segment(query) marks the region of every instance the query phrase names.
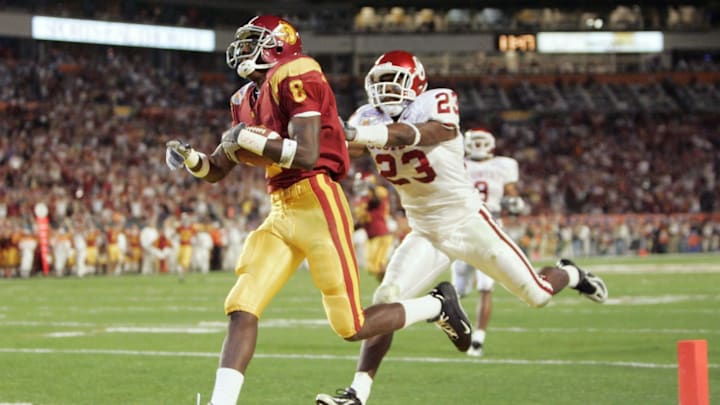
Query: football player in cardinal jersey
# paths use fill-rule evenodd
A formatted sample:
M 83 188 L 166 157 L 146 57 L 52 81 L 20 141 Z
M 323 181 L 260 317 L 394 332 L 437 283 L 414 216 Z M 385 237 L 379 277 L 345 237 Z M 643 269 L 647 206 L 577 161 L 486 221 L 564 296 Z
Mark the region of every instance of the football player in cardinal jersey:
M 389 192 L 386 188 L 378 184 L 374 174 L 368 173 L 361 180 L 363 184 L 362 200 L 357 210 L 356 221 L 365 231 L 367 236 L 365 262 L 367 271 L 380 282 L 384 276 L 387 261 L 394 239 L 387 222 L 390 212 Z
M 465 140 L 466 166 L 471 180 L 490 213 L 500 225 L 499 217 L 503 207 L 510 215 L 518 215 L 524 213 L 525 203 L 519 195 L 517 184 L 519 177 L 518 162 L 513 158 L 494 155 L 495 139 L 493 135 L 485 129 L 476 128 L 465 132 Z M 479 299 L 476 318 L 477 326 L 473 332 L 471 347 L 466 354 L 473 356 L 482 356 L 487 326 L 492 312 L 492 292 L 494 285 L 493 279 L 462 260 L 456 260 L 452 267 L 452 282 L 458 292 L 463 296 L 468 289 L 476 288 L 479 294 Z M 475 284 L 471 285 L 474 278 Z
M 483 203 L 464 166 L 464 143 L 459 127 L 459 110 L 457 96 L 453 90 L 442 88 L 428 90 L 424 67 L 414 55 L 403 51 L 391 51 L 381 56 L 367 74 L 365 82 L 369 103 L 360 107 L 349 120 L 346 135 L 348 141 L 365 144 L 374 158 L 379 173 L 394 184 L 406 213 L 411 231 L 402 241 L 391 258 L 384 278 L 374 295 L 374 303 L 390 302 L 416 297 L 450 266 L 451 260 L 460 259 L 482 269 L 513 293 L 533 307 L 542 307 L 557 293 L 568 285 L 597 302 L 605 301 L 607 290 L 601 279 L 580 269 L 570 261 L 563 259 L 554 267 L 548 267 L 536 272 L 525 255 L 501 229 Z M 363 341 L 360 358 L 351 386 L 335 395 L 318 394 L 316 404 L 331 405 L 365 404 L 370 394 L 373 379 L 392 342 L 392 334 L 387 334 Z M 470 334 L 470 327 L 464 333 Z
M 266 174 L 272 209 L 265 221 L 247 237 L 235 269 L 237 280 L 224 301 L 229 323 L 211 401 L 213 405 L 236 404 L 244 379 L 244 373 L 255 351 L 259 319 L 268 304 L 306 258 L 315 284 L 321 291 L 326 314 L 334 331 L 349 342 L 397 330 L 416 322 L 437 318 L 444 318 L 445 331 L 456 346 L 466 351 L 470 344 L 470 336 L 459 338 L 460 331 L 469 323 L 449 283 L 443 283 L 423 297 L 396 303 L 385 303 L 363 309 L 360 300 L 358 270 L 351 239 L 352 221 L 349 206 L 339 181 L 347 174 L 349 159 L 344 132 L 338 115 L 334 94 L 318 63 L 302 53 L 300 36 L 289 22 L 274 16 L 257 16 L 239 28 L 227 51 L 227 62 L 241 77 L 250 78 L 254 83 L 232 103 L 233 128 L 223 134 L 221 143 L 212 155 L 208 156 L 177 140 L 167 143 L 166 162 L 171 169 L 185 167 L 193 176 L 212 182 L 221 180 L 235 165 L 234 157 L 239 147 L 276 162 L 266 169 Z M 247 125 L 266 127 L 274 132 L 268 138 L 248 129 Z

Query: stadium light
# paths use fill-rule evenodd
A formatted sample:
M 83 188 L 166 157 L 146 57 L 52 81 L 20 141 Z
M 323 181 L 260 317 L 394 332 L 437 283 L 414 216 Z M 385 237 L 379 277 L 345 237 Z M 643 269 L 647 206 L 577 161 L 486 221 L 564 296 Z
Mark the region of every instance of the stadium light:
M 181 50 L 192 51 L 213 52 L 215 47 L 215 32 L 210 30 L 151 25 L 50 17 L 42 16 L 32 16 L 31 33 L 33 39 L 126 46 Z

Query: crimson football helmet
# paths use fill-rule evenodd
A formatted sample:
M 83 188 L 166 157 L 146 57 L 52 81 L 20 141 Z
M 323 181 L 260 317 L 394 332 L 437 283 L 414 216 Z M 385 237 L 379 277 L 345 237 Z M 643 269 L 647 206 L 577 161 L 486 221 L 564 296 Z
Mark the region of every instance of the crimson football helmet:
M 495 138 L 490 132 L 484 129 L 476 128 L 465 132 L 465 149 L 467 154 L 471 159 L 478 160 L 484 160 L 493 157 L 495 146 Z
M 237 29 L 234 40 L 228 47 L 226 51 L 226 61 L 229 67 L 236 70 L 240 77 L 246 78 L 256 70 L 271 69 L 281 58 L 302 53 L 302 42 L 298 32 L 290 23 L 279 17 L 269 15 L 255 16 L 246 24 Z
M 427 80 L 425 70 L 419 59 L 409 52 L 396 50 L 386 53 L 379 57 L 365 78 L 365 88 L 371 105 L 382 110 L 392 117 L 399 115 L 416 97 L 427 89 Z

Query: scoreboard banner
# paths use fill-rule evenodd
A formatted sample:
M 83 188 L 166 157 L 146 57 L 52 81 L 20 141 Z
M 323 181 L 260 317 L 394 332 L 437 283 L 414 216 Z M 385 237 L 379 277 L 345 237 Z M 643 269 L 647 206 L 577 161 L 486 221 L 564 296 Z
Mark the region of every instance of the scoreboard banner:
M 641 32 L 540 32 L 536 35 L 537 43 L 537 49 L 539 53 L 658 53 L 664 51 L 664 37 L 662 32 L 652 31 L 643 31 Z

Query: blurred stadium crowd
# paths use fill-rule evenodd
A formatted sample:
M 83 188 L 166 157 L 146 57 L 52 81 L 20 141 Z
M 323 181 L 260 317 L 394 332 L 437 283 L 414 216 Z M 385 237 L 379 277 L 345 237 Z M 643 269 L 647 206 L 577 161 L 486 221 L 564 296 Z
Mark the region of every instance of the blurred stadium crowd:
M 228 98 L 241 83 L 228 71 L 208 71 L 199 58 L 179 58 L 166 69 L 142 52 L 120 48 L 56 46 L 29 59 L 0 44 L 0 264 L 6 276 L 32 273 L 40 269 L 33 207 L 41 201 L 50 207 L 51 251 L 71 253 L 61 259 L 53 254 L 57 274 L 70 274 L 175 271 L 177 249 L 191 244 L 196 253 L 192 267 L 200 271 L 231 268 L 244 235 L 258 225 L 268 209 L 263 170 L 244 166 L 215 186 L 168 170 L 164 162 L 166 139 L 188 139 L 199 150 L 210 151 L 229 124 Z M 520 189 L 532 208 L 531 217 L 508 218 L 509 231 L 532 257 L 720 251 L 720 114 L 720 77 L 711 74 L 702 78 L 681 76 L 650 84 L 630 75 L 619 81 L 596 76 L 567 81 L 561 74 L 539 81 L 530 76 L 518 79 L 496 70 L 491 81 L 480 68 L 477 76 L 430 77 L 431 87 L 447 86 L 459 92 L 464 129 L 479 126 L 489 128 L 498 138 L 497 153 L 515 157 L 520 162 Z M 101 16 L 119 12 L 122 18 L 125 6 L 145 7 L 139 18 L 158 8 L 164 16 L 168 6 L 127 1 L 110 3 L 110 8 L 91 2 L 68 2 L 60 15 Z M 343 113 L 364 102 L 362 78 L 330 77 Z M 674 74 L 718 72 L 718 65 L 708 60 L 675 68 Z M 394 197 L 394 221 L 399 238 L 404 232 L 402 211 Z M 356 172 L 368 171 L 373 163 L 362 159 L 354 162 Z M 32 2 L 36 12 L 56 7 L 55 3 Z M 1 1 L 6 8 L 21 7 L 25 2 Z M 352 200 L 354 191 L 349 179 L 345 187 Z M 196 10 L 198 19 L 206 18 L 202 10 Z
M 529 7 L 511 2 L 490 2 L 483 7 L 464 5 L 460 2 L 447 2 L 439 7 L 409 6 L 388 6 L 386 2 L 366 2 L 373 5 L 358 7 L 356 2 L 342 2 L 320 1 L 315 2 L 270 0 L 265 2 L 266 9 L 285 10 L 281 16 L 294 23 L 299 30 L 322 33 L 347 32 L 349 27 L 358 32 L 370 33 L 375 32 L 479 32 L 497 30 L 526 31 L 539 30 L 652 30 L 678 31 L 706 29 L 719 24 L 716 4 L 710 3 L 687 2 L 680 4 L 669 4 L 665 2 L 636 2 L 620 5 L 610 2 L 582 7 L 568 7 L 568 3 L 561 4 L 565 7 L 554 7 L 552 2 L 542 7 L 537 6 Z M 36 14 L 75 18 L 86 18 L 182 26 L 216 28 L 226 27 L 235 28 L 238 21 L 245 21 L 258 13 L 256 4 L 218 2 L 198 3 L 131 0 L 117 0 L 102 2 L 75 0 L 57 2 L 42 0 L 2 0 L 0 10 L 30 12 Z

